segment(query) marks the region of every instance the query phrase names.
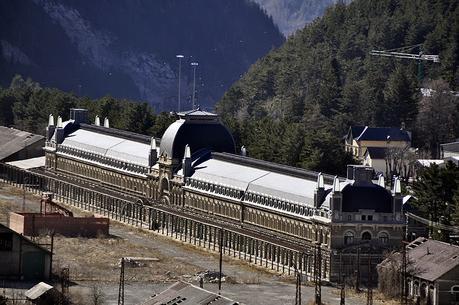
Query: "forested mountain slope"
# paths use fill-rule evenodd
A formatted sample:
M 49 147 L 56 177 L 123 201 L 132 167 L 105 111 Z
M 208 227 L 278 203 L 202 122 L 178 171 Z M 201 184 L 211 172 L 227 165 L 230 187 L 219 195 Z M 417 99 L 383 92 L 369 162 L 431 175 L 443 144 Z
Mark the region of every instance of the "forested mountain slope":
M 196 0 L 190 1 L 168 0 L 140 0 L 136 1 L 122 0 L 106 1 L 46 0 L 0 0 L 0 85 L 7 86 L 15 74 L 30 77 L 44 86 L 53 87 L 96 98 L 109 94 L 113 96 L 147 101 L 158 110 L 176 110 L 178 66 L 176 54 L 185 55 L 182 65 L 182 94 L 183 108 L 189 108 L 192 88 L 192 73 L 190 62 L 199 61 L 197 77 L 198 103 L 205 107 L 212 107 L 234 81 L 247 70 L 250 65 L 273 48 L 282 44 L 284 38 L 272 21 L 255 3 L 247 0 Z
M 297 30 L 303 28 L 306 24 L 311 22 L 316 18 L 322 16 L 326 8 L 338 1 L 336 0 L 252 0 L 260 5 L 273 20 L 285 36 L 289 36 Z
M 337 4 L 326 11 L 325 15 L 295 34 L 281 47 L 271 52 L 254 64 L 244 76 L 229 89 L 217 106 L 217 110 L 234 131 L 241 145 L 245 145 L 252 156 L 283 163 L 338 173 L 348 158 L 341 152 L 341 139 L 350 124 L 381 126 L 400 126 L 404 122 L 408 130 L 414 130 L 415 145 L 427 147 L 431 144 L 424 141 L 425 135 L 417 132 L 417 120 L 420 109 L 420 88 L 431 79 L 442 79 L 440 87 L 444 89 L 444 83 L 449 84 L 450 89 L 457 90 L 459 85 L 458 60 L 459 10 L 457 1 L 389 0 L 374 1 L 358 0 L 347 5 Z M 414 53 L 439 54 L 441 63 L 424 62 L 424 79 L 422 83 L 417 80 L 418 66 L 416 61 L 369 56 L 369 50 L 385 50 L 422 43 L 422 47 L 409 50 Z M 441 141 L 449 140 L 459 136 L 457 112 L 457 99 L 452 98 L 453 110 L 448 116 L 448 120 L 456 120 Z

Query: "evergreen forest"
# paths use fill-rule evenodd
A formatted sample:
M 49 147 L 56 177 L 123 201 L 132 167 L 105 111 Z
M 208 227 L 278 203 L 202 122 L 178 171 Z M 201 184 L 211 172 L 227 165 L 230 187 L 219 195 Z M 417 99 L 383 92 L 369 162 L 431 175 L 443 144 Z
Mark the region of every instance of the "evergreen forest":
M 459 9 L 458 2 L 454 0 L 419 1 L 384 0 L 378 1 L 356 0 L 347 5 L 340 2 L 328 9 L 324 15 L 293 35 L 279 48 L 272 51 L 253 65 L 245 75 L 228 90 L 216 108 L 232 131 L 240 144 L 245 146 L 250 156 L 280 163 L 333 173 L 342 173 L 350 159 L 343 151 L 343 137 L 351 125 L 361 125 L 395 127 L 403 126 L 413 134 L 413 145 L 426 157 L 438 157 L 438 145 L 459 138 L 459 104 L 456 92 L 451 91 L 459 89 Z M 371 50 L 392 50 L 402 48 L 401 52 L 439 55 L 441 62 L 422 61 L 373 56 L 369 54 Z M 428 94 L 421 94 L 421 88 L 428 88 Z

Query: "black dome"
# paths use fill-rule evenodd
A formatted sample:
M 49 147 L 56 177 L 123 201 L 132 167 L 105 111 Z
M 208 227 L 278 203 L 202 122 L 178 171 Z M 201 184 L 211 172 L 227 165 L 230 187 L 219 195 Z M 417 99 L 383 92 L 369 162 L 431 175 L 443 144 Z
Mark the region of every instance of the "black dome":
M 372 183 L 354 184 L 345 185 L 342 191 L 343 204 L 342 207 L 343 212 L 357 212 L 361 209 L 373 210 L 379 213 L 393 213 L 392 202 L 392 197 L 391 192 L 380 186 Z
M 197 110 L 192 112 L 178 114 L 181 118 L 169 126 L 162 137 L 160 147 L 160 154 L 165 154 L 173 159 L 181 160 L 183 158 L 185 146 L 189 144 L 192 153 L 202 149 L 208 149 L 217 152 L 222 152 L 235 153 L 235 145 L 233 137 L 228 130 L 220 121 L 217 115 Z

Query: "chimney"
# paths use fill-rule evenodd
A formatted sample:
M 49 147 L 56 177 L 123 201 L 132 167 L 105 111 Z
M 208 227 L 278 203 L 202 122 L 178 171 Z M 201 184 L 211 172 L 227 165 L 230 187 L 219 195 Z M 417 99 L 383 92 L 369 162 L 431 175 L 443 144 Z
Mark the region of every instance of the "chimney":
M 372 183 L 373 172 L 373 168 L 368 166 L 356 165 L 348 165 L 347 170 L 347 179 L 352 180 L 354 180 L 354 183 Z
M 106 117 L 105 116 L 104 123 L 104 127 L 109 128 L 110 127 L 109 124 L 109 119 Z
M 99 126 L 100 126 L 100 117 L 97 115 L 96 114 L 94 125 Z
M 75 124 L 86 123 L 88 122 L 88 111 L 87 109 L 71 108 L 70 111 L 70 120 L 73 120 Z
M 150 152 L 149 159 L 149 165 L 150 167 L 156 164 L 158 159 L 157 154 L 156 138 L 152 137 L 151 142 Z
M 241 150 L 241 156 L 245 156 L 243 157 L 247 156 L 247 151 L 244 145 L 243 147 L 242 145 Z
M 331 195 L 330 202 L 330 206 L 332 210 L 332 211 L 341 212 L 342 210 L 342 197 L 340 183 L 338 176 L 335 176 L 333 184 L 333 191 Z M 339 218 L 339 214 L 338 213 L 334 215 L 338 215 L 338 219 Z
M 54 119 L 53 115 L 51 114 L 50 113 L 49 118 L 48 125 L 46 129 L 46 140 L 49 141 L 50 141 L 53 135 L 55 130 Z
M 314 195 L 314 204 L 316 208 L 319 208 L 321 205 L 324 199 L 325 191 L 324 185 L 324 181 L 322 173 L 319 173 L 318 175 L 317 182 L 317 186 Z
M 63 142 L 64 138 L 64 129 L 62 120 L 61 116 L 58 116 L 57 120 L 57 124 L 55 132 L 55 140 L 56 144 L 60 144 Z
M 191 153 L 189 145 L 188 144 L 185 146 L 184 157 L 182 163 L 183 176 L 186 177 L 192 176 L 191 175 Z
M 401 183 L 399 178 L 395 176 L 394 180 L 394 184 L 392 192 L 393 198 L 393 213 L 400 213 L 402 212 L 403 198 L 401 191 Z
M 383 175 L 381 173 L 378 178 L 378 185 L 384 188 L 385 188 L 385 180 Z

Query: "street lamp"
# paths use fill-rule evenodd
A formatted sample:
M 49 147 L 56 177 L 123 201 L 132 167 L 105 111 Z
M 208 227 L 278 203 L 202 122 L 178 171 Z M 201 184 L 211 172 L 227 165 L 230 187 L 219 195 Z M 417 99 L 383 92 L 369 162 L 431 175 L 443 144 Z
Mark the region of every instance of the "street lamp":
M 196 88 L 195 83 L 196 73 L 196 69 L 198 65 L 198 63 L 196 62 L 192 62 L 191 65 L 193 68 L 193 85 L 192 102 L 192 108 L 194 111 L 195 107 L 195 102 Z
M 175 56 L 178 58 L 179 63 L 179 67 L 178 84 L 178 112 L 180 112 L 181 108 L 181 61 L 184 57 L 185 56 L 179 54 Z

